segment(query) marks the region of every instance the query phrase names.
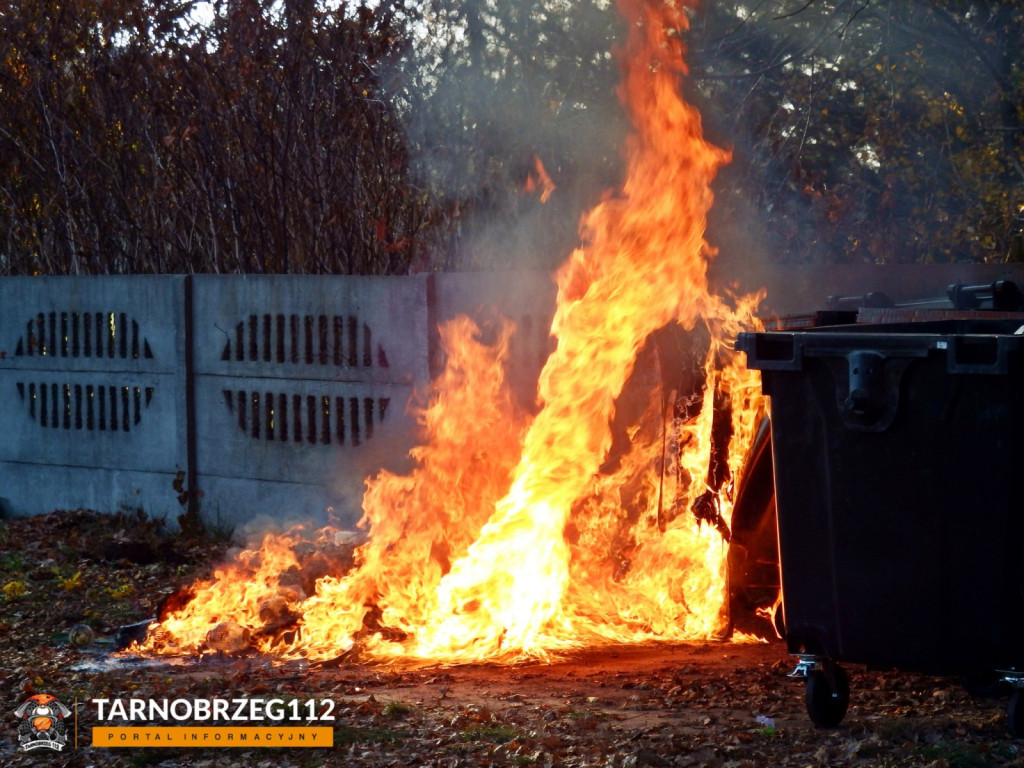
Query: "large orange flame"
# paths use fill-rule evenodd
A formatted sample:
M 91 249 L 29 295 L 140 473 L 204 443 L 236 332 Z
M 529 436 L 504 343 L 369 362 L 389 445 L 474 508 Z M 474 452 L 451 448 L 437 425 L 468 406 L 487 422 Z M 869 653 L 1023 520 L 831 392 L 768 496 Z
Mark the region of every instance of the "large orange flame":
M 282 583 L 281 539 L 274 539 L 195 589 L 202 595 L 163 621 L 144 649 L 155 652 L 201 652 L 212 644 L 205 636 L 215 626 L 231 621 L 245 631 L 249 645 L 286 656 L 328 659 L 354 649 L 368 658 L 443 660 L 544 658 L 556 650 L 604 641 L 683 640 L 716 637 L 724 628 L 726 542 L 717 526 L 699 524 L 688 510 L 708 497 L 726 526 L 731 512 L 729 485 L 708 484 L 714 414 L 731 413 L 729 460 L 735 478 L 750 440 L 760 396 L 759 381 L 734 355 L 729 342 L 740 329 L 752 326 L 757 297 L 743 297 L 733 306 L 708 290 L 707 267 L 711 253 L 704 239 L 712 179 L 729 154 L 704 141 L 699 113 L 677 93 L 684 67 L 680 35 L 688 26 L 684 3 L 620 0 L 629 28 L 620 96 L 632 115 L 625 184 L 584 217 L 581 244 L 557 273 L 557 307 L 551 331 L 558 341 L 539 378 L 539 409 L 533 417 L 518 412 L 502 377 L 512 325 L 499 322 L 485 334 L 465 317 L 440 329 L 448 367 L 436 383 L 432 402 L 421 414 L 426 441 L 412 452 L 417 468 L 406 477 L 383 473 L 369 480 L 360 524 L 369 532 L 350 571 L 324 575 L 307 596 Z M 683 413 L 659 381 L 651 384 L 649 409 L 629 431 L 630 447 L 612 469 L 607 468 L 616 405 L 646 341 L 666 325 L 691 330 L 701 321 L 708 329 L 692 356 L 704 365 L 700 405 Z M 258 615 L 270 600 L 298 617 L 287 632 L 268 632 Z

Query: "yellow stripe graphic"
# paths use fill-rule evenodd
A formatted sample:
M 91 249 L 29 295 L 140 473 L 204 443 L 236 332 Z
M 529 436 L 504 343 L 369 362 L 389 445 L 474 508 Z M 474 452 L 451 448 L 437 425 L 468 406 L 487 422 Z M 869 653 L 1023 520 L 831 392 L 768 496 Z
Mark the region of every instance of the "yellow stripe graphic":
M 175 726 L 141 727 L 93 727 L 92 732 L 93 747 L 108 748 L 126 747 L 130 748 L 151 747 L 236 747 L 243 748 L 266 747 L 333 747 L 333 729 L 328 727 L 207 727 Z

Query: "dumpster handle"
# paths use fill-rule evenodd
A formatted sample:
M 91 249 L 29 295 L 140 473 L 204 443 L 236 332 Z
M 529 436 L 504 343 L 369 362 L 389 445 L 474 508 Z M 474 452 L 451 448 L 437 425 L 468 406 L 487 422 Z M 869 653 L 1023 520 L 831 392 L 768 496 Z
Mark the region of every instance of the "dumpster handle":
M 841 356 L 823 358 L 832 373 L 835 381 L 837 413 L 845 426 L 853 431 L 880 432 L 889 428 L 895 418 L 900 403 L 900 381 L 912 358 L 888 356 L 877 351 L 855 350 Z

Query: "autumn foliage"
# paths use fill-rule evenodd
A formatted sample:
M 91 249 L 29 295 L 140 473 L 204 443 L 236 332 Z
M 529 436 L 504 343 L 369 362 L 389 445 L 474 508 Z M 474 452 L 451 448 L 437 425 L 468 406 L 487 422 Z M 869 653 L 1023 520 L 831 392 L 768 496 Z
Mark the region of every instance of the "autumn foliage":
M 577 243 L 580 215 L 621 182 L 626 125 L 615 92 L 622 25 L 613 3 L 595 0 L 507 2 L 496 0 L 387 0 L 370 4 L 321 0 L 43 0 L 0 5 L 0 274 L 180 273 L 184 272 L 401 273 L 431 269 L 556 268 Z M 689 12 L 690 72 L 679 82 L 704 116 L 712 140 L 733 153 L 718 181 L 708 240 L 727 256 L 756 254 L 768 262 L 935 262 L 1024 260 L 1024 102 L 1024 25 L 1014 0 L 909 0 L 903 3 L 708 0 Z M 555 191 L 540 195 L 534 181 L 540 161 Z

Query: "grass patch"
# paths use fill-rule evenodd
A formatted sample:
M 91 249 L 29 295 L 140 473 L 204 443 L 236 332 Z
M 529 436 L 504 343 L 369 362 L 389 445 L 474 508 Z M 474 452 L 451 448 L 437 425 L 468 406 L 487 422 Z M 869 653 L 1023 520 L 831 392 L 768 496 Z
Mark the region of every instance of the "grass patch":
M 342 725 L 334 729 L 334 742 L 335 746 L 359 743 L 393 743 L 401 741 L 408 737 L 408 733 L 398 730 L 386 728 L 359 728 Z
M 382 711 L 383 716 L 391 718 L 399 718 L 411 714 L 414 710 L 413 706 L 404 702 L 392 701 L 386 705 Z
M 952 768 L 987 768 L 991 765 L 983 756 L 974 751 L 956 745 L 940 742 L 933 745 L 921 747 L 918 751 L 923 759 L 932 762 L 940 761 Z
M 25 566 L 26 560 L 23 555 L 17 552 L 8 552 L 0 556 L 0 572 L 7 573 L 19 573 L 23 572 Z

